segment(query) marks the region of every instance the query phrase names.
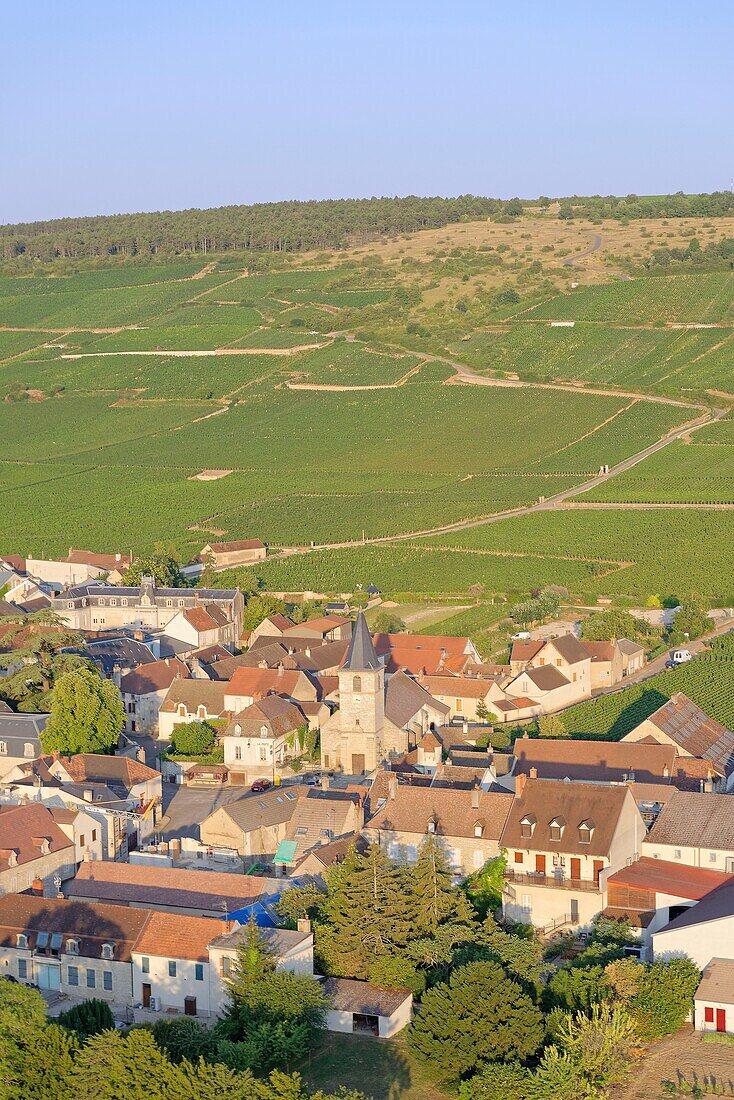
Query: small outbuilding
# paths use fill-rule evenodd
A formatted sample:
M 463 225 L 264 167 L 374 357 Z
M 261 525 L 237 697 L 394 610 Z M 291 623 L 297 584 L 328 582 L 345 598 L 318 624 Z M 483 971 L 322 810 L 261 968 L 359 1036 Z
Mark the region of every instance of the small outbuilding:
M 734 1034 L 734 959 L 713 958 L 707 965 L 694 997 L 695 1015 L 695 1027 L 698 1032 L 715 1031 L 727 1034 Z
M 379 987 L 368 982 L 339 978 L 328 978 L 324 984 L 324 991 L 331 1003 L 326 1018 L 326 1026 L 328 1030 L 341 1033 L 370 1035 L 380 1038 L 391 1038 L 411 1022 L 413 999 L 412 992 L 405 988 L 391 989 Z

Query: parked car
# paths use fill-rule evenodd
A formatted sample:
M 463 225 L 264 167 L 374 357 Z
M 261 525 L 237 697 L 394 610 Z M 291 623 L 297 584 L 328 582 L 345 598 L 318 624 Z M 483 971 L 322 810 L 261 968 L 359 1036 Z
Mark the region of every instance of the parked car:
M 305 774 L 302 780 L 305 785 L 314 786 L 319 786 L 321 782 L 321 777 L 320 773 L 314 773 Z
M 251 792 L 258 793 L 265 791 L 273 785 L 270 780 L 266 778 L 262 778 L 253 782 L 250 788 Z

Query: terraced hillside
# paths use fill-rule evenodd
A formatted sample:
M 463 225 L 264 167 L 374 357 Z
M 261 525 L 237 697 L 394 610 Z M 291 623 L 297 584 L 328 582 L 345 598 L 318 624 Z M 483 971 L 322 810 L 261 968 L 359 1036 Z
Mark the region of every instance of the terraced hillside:
M 348 590 L 371 580 L 388 590 L 460 593 L 476 583 L 498 593 L 557 582 L 579 592 L 640 596 L 673 586 L 723 599 L 730 581 L 721 543 L 731 516 L 719 507 L 734 501 L 731 420 L 718 420 L 730 404 L 734 274 L 724 271 L 618 278 L 624 259 L 602 252 L 609 273 L 562 263 L 588 238 L 588 228 L 560 224 L 543 215 L 505 224 L 456 225 L 346 253 L 284 259 L 225 257 L 208 261 L 103 267 L 0 278 L 0 488 L 5 506 L 0 551 L 58 552 L 72 543 L 144 550 L 162 538 L 187 557 L 207 538 L 259 536 L 275 546 L 325 547 L 268 563 L 262 575 L 270 587 Z M 215 480 L 196 479 L 205 468 L 225 472 Z M 691 540 L 703 550 L 688 564 Z M 592 481 L 605 463 L 613 476 Z M 574 320 L 574 327 L 552 327 L 553 320 Z M 684 505 L 657 510 L 627 505 Z

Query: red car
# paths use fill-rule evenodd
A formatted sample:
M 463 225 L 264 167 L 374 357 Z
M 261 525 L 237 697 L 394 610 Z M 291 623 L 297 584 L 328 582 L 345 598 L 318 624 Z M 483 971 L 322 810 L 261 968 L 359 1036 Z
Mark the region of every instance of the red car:
M 252 783 L 250 790 L 254 793 L 262 792 L 273 786 L 270 780 L 266 778 L 261 778 Z

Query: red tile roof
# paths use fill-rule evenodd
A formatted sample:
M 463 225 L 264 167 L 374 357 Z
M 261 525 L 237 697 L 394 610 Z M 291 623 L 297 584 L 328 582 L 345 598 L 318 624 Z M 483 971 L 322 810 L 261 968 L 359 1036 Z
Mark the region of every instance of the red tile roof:
M 387 672 L 394 672 L 402 668 L 414 675 L 427 674 L 435 674 L 449 658 L 465 657 L 469 639 L 465 637 L 397 634 L 378 634 L 373 636 L 373 643 L 378 656 L 387 658 L 386 666 Z
M 734 882 L 734 875 L 705 868 L 688 866 L 673 862 L 643 856 L 635 862 L 613 873 L 607 880 L 607 886 L 612 884 L 645 889 L 698 901 L 712 890 L 729 882 Z
M 226 689 L 226 696 L 248 696 L 258 699 L 272 691 L 283 694 L 292 694 L 304 674 L 295 670 L 286 670 L 239 667 L 234 670 L 231 681 Z
M 208 962 L 208 946 L 216 937 L 228 932 L 236 926 L 236 922 L 226 921 L 219 921 L 209 917 L 198 917 L 158 911 L 148 911 L 149 918 L 134 947 L 136 954 L 201 962 Z
M 73 841 L 59 828 L 49 810 L 39 802 L 25 806 L 0 806 L 0 870 L 6 870 L 10 865 L 11 853 L 15 854 L 17 865 L 24 865 L 42 857 L 42 840 L 48 840 L 50 853 L 74 847 Z
M 251 539 L 228 542 L 222 542 L 206 544 L 213 553 L 228 553 L 242 550 L 259 549 L 265 549 L 265 545 L 260 539 Z M 202 554 L 207 548 L 203 547 Z
M 185 663 L 176 657 L 164 659 L 140 666 L 122 677 L 120 684 L 120 691 L 125 694 L 142 695 L 168 689 L 175 679 L 179 677 L 184 679 L 189 677 L 189 671 Z

